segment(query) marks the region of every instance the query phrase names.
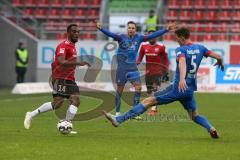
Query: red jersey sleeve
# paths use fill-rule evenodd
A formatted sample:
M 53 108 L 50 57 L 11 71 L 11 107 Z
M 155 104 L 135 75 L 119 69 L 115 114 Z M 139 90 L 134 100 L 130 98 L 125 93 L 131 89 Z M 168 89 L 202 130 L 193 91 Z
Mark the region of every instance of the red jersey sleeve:
M 140 64 L 143 58 L 144 54 L 144 45 L 141 45 L 138 58 L 137 60 L 137 64 Z
M 163 46 L 163 58 L 164 62 L 163 60 L 165 66 L 168 68 L 169 68 L 169 61 L 168 56 L 165 49 L 165 46 Z

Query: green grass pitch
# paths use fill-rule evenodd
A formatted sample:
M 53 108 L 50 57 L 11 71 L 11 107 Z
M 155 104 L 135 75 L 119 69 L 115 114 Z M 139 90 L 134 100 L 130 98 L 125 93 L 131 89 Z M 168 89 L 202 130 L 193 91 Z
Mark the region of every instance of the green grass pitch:
M 207 160 L 211 159 L 224 160 L 240 160 L 240 94 L 203 94 L 197 93 L 196 96 L 199 112 L 207 117 L 210 121 L 218 130 L 220 134 L 220 139 L 215 140 L 210 138 L 209 134 L 202 128 L 186 118 L 186 113 L 179 103 L 174 103 L 160 108 L 159 118 L 152 120 L 146 119 L 147 115 L 143 115 L 144 121 L 139 122 L 134 120 L 129 121 L 117 128 L 113 128 L 103 117 L 93 120 L 85 122 L 73 122 L 74 130 L 78 131 L 78 134 L 65 136 L 58 133 L 56 126 L 58 120 L 53 111 L 39 116 L 34 119 L 30 130 L 23 129 L 23 121 L 25 112 L 35 108 L 44 102 L 52 100 L 50 94 L 28 95 L 11 95 L 9 90 L 0 90 L 0 160 L 61 160 L 65 159 L 72 160 L 155 160 Z M 81 101 L 80 112 L 91 109 L 89 106 L 96 106 L 100 101 L 81 96 Z M 174 119 L 171 115 L 180 115 L 184 119 Z M 123 103 L 122 110 L 126 110 L 130 107 Z

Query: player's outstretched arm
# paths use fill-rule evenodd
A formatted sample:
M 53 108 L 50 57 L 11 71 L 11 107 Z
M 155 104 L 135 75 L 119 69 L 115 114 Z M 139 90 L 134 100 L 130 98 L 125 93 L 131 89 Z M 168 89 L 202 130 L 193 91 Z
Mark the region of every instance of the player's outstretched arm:
M 172 30 L 176 29 L 176 24 L 174 23 L 170 23 L 168 24 L 166 29 L 162 29 L 155 32 L 146 36 L 144 36 L 144 41 L 148 41 L 148 40 L 156 38 L 160 36 L 161 36 L 169 31 L 174 31 Z
M 213 65 L 215 66 L 219 66 L 217 67 L 221 68 L 222 71 L 224 71 L 224 66 L 222 58 L 219 54 L 216 53 L 211 51 L 211 54 L 208 56 L 211 57 L 217 60 L 217 62 Z
M 179 91 L 179 92 L 183 92 L 187 89 L 187 85 L 185 80 L 187 69 L 186 65 L 186 61 L 185 57 L 181 57 L 180 59 L 179 57 L 179 64 L 178 64 L 179 66 L 180 78 L 178 87 Z
M 100 23 L 98 22 L 96 22 L 96 28 L 109 37 L 111 37 L 117 40 L 119 39 L 119 35 L 109 31 L 101 27 Z

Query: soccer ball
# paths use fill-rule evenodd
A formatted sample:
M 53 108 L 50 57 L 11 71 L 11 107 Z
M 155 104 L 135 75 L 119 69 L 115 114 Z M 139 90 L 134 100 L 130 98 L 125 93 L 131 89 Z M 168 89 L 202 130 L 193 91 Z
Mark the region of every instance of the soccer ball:
M 72 131 L 73 127 L 72 123 L 69 121 L 64 120 L 60 120 L 57 125 L 57 127 L 58 131 L 62 134 L 66 134 L 65 135 L 70 133 Z

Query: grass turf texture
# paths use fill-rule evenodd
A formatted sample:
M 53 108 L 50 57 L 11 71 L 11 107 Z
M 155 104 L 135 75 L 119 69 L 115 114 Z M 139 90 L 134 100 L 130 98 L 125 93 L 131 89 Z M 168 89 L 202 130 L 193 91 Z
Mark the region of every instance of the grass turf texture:
M 23 129 L 23 121 L 26 111 L 31 110 L 45 102 L 51 100 L 50 94 L 28 95 L 11 95 L 9 90 L 0 90 L 0 96 L 0 156 L 0 160 L 59 160 L 63 159 L 80 160 L 96 159 L 113 160 L 135 160 L 144 159 L 150 160 L 154 159 L 171 160 L 177 160 L 181 159 L 188 160 L 202 160 L 215 159 L 230 160 L 239 159 L 240 155 L 240 119 L 239 94 L 196 94 L 197 103 L 201 114 L 205 115 L 218 130 L 220 134 L 221 138 L 217 140 L 211 139 L 209 135 L 204 129 L 187 119 L 179 121 L 173 119 L 167 120 L 158 119 L 157 121 L 145 122 L 129 121 L 117 128 L 113 128 L 105 119 L 101 118 L 85 122 L 74 122 L 74 130 L 78 131 L 78 134 L 65 136 L 58 133 L 56 126 L 58 120 L 53 111 L 39 116 L 34 119 L 30 130 Z M 186 117 L 186 113 L 178 102 L 169 105 L 161 107 L 160 110 L 161 115 L 182 115 Z M 95 106 L 101 101 L 87 98 L 89 97 L 81 97 L 81 101 L 80 112 L 88 110 L 90 106 Z M 127 110 L 129 107 L 125 104 L 123 104 L 122 110 Z M 144 115 L 145 119 L 148 116 Z

